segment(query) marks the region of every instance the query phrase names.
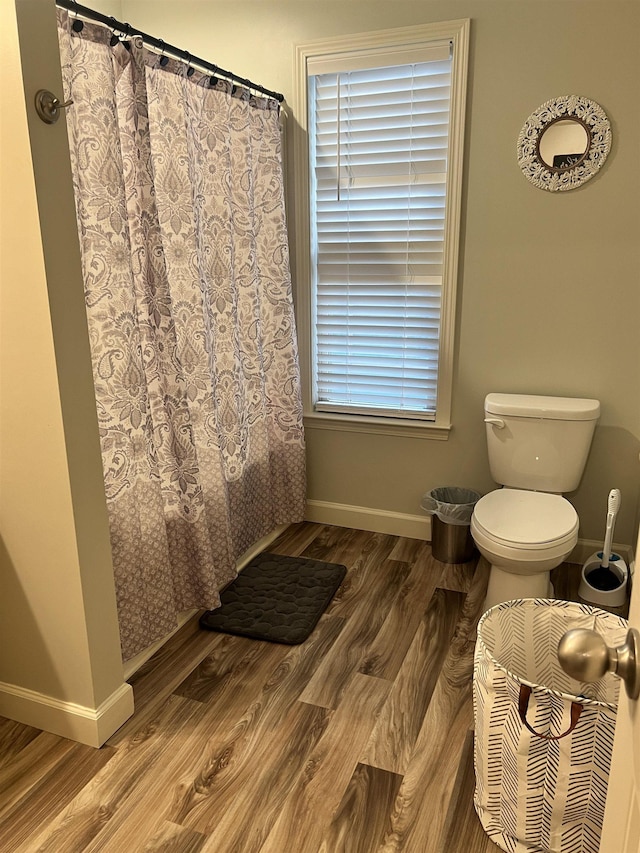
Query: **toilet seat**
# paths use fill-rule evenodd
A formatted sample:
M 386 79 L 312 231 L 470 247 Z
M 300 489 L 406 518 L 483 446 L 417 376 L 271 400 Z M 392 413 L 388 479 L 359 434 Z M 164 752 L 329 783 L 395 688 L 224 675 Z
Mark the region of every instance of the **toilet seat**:
M 472 519 L 472 535 L 487 543 L 504 548 L 528 552 L 532 558 L 533 552 L 540 554 L 558 549 L 562 550 L 562 546 L 575 544 L 579 523 L 577 514 L 573 506 L 561 495 L 504 488 L 492 492 L 481 498 L 475 506 Z

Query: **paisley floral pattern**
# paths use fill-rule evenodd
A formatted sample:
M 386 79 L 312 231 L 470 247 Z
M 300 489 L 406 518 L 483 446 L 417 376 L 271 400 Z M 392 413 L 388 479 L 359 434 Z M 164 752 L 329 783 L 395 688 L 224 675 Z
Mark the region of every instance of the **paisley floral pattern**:
M 71 29 L 66 11 L 57 10 L 66 98 L 74 99 L 67 117 L 116 585 L 123 656 L 128 659 L 173 628 L 179 611 L 194 607 L 212 609 L 219 605 L 219 589 L 234 577 L 236 558 L 277 524 L 302 520 L 306 487 L 299 372 L 289 272 L 278 105 L 172 60 L 164 65 L 136 39 L 110 47 L 110 31 L 87 22 L 79 34 Z

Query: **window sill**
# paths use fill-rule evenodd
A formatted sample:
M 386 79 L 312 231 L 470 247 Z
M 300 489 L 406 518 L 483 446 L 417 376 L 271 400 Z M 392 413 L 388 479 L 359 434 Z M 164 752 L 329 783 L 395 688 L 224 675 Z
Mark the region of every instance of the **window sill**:
M 432 422 L 396 418 L 338 414 L 313 412 L 304 415 L 304 424 L 306 429 L 325 429 L 337 431 L 362 433 L 374 435 L 379 434 L 435 440 L 448 440 L 452 424 L 436 424 Z

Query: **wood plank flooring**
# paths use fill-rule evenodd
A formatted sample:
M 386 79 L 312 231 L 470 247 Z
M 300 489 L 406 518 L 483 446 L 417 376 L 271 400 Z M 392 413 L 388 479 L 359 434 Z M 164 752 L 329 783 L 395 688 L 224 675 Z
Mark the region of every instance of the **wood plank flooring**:
M 452 567 L 433 560 L 428 542 L 302 522 L 287 529 L 269 551 L 345 563 L 349 573 L 312 635 L 303 645 L 291 647 L 199 630 L 194 618 L 133 676 L 136 714 L 99 751 L 0 718 L 0 848 L 3 853 L 159 853 L 494 853 L 499 850 L 485 835 L 473 811 L 473 757 L 471 679 L 475 632 L 486 588 L 488 567 L 483 561 Z

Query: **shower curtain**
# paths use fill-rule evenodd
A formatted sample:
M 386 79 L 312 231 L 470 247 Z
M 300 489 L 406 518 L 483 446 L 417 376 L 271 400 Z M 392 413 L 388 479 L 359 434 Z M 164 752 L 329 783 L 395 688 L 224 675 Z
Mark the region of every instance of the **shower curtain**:
M 65 97 L 74 99 L 67 118 L 112 549 L 123 659 L 127 660 L 177 626 L 177 613 L 192 608 L 216 608 L 220 589 L 234 577 L 237 557 L 278 524 L 302 520 L 306 488 L 301 400 L 284 209 L 278 104 L 146 49 L 137 37 L 123 44 L 102 26 L 86 23 L 78 33 L 64 10 L 57 10 Z

